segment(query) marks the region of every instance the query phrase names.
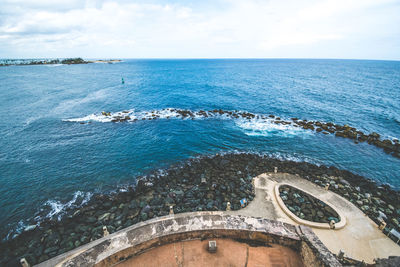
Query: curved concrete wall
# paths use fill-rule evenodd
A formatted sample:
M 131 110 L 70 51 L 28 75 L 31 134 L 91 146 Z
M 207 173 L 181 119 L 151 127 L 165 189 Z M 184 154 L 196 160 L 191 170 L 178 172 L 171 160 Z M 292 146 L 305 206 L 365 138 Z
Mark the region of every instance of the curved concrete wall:
M 110 266 L 141 253 L 149 249 L 162 245 L 178 241 L 202 238 L 229 238 L 259 241 L 267 243 L 274 243 L 290 247 L 298 252 L 302 257 L 305 266 L 341 266 L 335 257 L 319 240 L 310 228 L 303 226 L 299 227 L 281 222 L 259 218 L 228 215 L 223 212 L 194 212 L 167 216 L 142 222 L 90 243 L 42 263 L 37 266 Z
M 295 186 L 288 183 L 279 183 L 281 184 L 276 184 L 274 189 L 275 197 L 280 207 L 291 219 L 300 224 L 308 226 L 313 228 L 326 229 L 331 229 L 329 223 L 319 223 L 306 220 L 302 219 L 298 217 L 287 208 L 287 207 L 280 196 L 279 188 L 282 186 L 289 186 L 294 188 L 307 194 L 316 199 L 320 199 L 314 195 Z M 346 224 L 346 218 L 343 212 L 330 203 L 328 203 L 330 202 L 319 200 L 323 202 L 331 208 L 338 214 L 340 218 L 339 222 L 335 224 L 335 228 L 333 229 L 337 230 L 343 228 Z

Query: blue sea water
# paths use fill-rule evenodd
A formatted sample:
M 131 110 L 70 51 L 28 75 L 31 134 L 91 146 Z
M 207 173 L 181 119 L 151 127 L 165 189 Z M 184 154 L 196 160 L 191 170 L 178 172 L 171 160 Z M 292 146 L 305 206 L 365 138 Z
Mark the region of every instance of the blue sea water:
M 400 160 L 386 154 L 380 149 L 365 143 L 355 144 L 349 140 L 290 127 L 279 126 L 255 119 L 249 120 L 217 118 L 179 119 L 165 119 L 169 112 L 163 111 L 164 119 L 114 123 L 105 120 L 100 111 L 118 112 L 128 110 L 139 119 L 143 112 L 171 108 L 180 108 L 194 111 L 216 109 L 247 111 L 264 115 L 273 114 L 285 119 L 292 117 L 351 125 L 368 133 L 374 131 L 388 138 L 400 138 L 400 62 L 355 60 L 251 59 L 206 60 L 127 60 L 114 64 L 12 66 L 0 68 L 0 231 L 2 235 L 23 225 L 28 219 L 45 214 L 57 216 L 68 206 L 78 205 L 88 200 L 94 192 L 107 192 L 135 183 L 135 176 L 193 157 L 224 152 L 255 152 L 281 158 L 336 166 L 400 189 Z

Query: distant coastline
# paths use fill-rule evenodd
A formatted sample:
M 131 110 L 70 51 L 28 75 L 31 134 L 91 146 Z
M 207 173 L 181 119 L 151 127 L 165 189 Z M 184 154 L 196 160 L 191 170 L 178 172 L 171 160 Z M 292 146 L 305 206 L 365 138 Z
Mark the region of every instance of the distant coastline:
M 92 60 L 88 61 L 84 60 L 81 58 L 68 58 L 66 59 L 42 59 L 38 60 L 28 59 L 11 59 L 1 60 L 0 62 L 0 66 L 9 66 L 30 65 L 45 65 L 64 64 L 66 65 L 77 64 L 102 63 L 107 63 L 111 64 L 121 62 L 122 60 L 115 59 L 105 60 Z
M 112 59 L 108 60 L 99 60 L 87 61 L 87 63 L 112 63 L 110 64 L 115 63 L 122 62 L 122 60 L 116 59 Z

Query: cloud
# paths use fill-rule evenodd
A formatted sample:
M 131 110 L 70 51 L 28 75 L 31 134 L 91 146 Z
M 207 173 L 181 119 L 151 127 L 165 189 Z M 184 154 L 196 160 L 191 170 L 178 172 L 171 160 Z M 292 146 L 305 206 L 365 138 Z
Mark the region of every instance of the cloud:
M 400 4 L 394 0 L 309 0 L 303 1 L 253 0 L 181 1 L 177 0 L 163 1 L 94 1 L 0 0 L 0 57 L 65 57 L 72 56 L 95 57 L 330 57 L 352 57 L 353 50 L 363 51 L 361 57 L 400 58 L 400 42 L 399 18 Z M 361 46 L 364 42 L 368 42 L 369 50 Z

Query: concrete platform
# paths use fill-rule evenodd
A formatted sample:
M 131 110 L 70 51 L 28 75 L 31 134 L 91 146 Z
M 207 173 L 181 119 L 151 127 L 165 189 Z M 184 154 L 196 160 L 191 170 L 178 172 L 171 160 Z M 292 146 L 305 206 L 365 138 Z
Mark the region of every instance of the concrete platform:
M 245 243 L 238 242 L 230 239 L 212 239 L 216 240 L 218 249 L 216 253 L 208 253 L 207 248 L 208 240 L 194 240 L 174 243 L 154 248 L 140 255 L 118 264 L 114 267 L 156 267 L 160 266 L 169 267 L 180 267 L 189 266 L 193 267 L 212 266 L 235 266 L 262 267 L 272 266 L 303 267 L 302 260 L 298 253 L 287 247 L 274 244 L 268 247 L 262 246 L 251 246 Z
M 344 250 L 345 256 L 369 263 L 373 263 L 374 258 L 386 258 L 389 256 L 400 256 L 400 247 L 382 233 L 378 228 L 378 226 L 353 204 L 335 193 L 318 186 L 298 176 L 284 173 L 267 173 L 258 176 L 254 180 L 256 195 L 255 199 L 246 208 L 236 211 L 229 211 L 228 214 L 238 214 L 247 216 L 260 217 L 298 225 L 298 223 L 285 214 L 279 206 L 275 197 L 274 190 L 276 184 L 281 183 L 286 183 L 294 186 L 311 193 L 323 201 L 331 204 L 338 208 L 346 218 L 347 222 L 346 226 L 339 230 L 321 229 L 313 228 L 313 230 L 318 237 L 331 252 L 338 254 L 340 250 Z

